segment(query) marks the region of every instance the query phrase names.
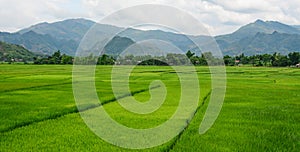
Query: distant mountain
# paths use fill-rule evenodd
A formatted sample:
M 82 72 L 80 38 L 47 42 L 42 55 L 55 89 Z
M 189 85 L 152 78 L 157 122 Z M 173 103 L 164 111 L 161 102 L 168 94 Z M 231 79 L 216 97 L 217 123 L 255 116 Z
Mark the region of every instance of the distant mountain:
M 86 33 L 93 25 L 97 27 L 97 35 L 110 35 L 123 30 L 123 28 L 118 27 L 109 25 L 101 24 L 96 24 L 92 21 L 83 19 L 71 19 L 52 23 L 41 23 L 19 31 L 15 33 L 0 33 L 0 40 L 11 43 L 21 45 L 30 50 L 36 53 L 40 53 L 44 54 L 49 55 L 58 50 L 69 55 L 75 55 L 75 52 L 81 40 Z M 187 50 L 195 48 L 195 47 L 192 41 L 188 39 L 185 35 L 168 32 L 157 30 L 145 31 L 133 29 L 127 29 L 117 35 L 119 37 L 112 39 L 114 40 L 106 45 L 115 45 L 113 46 L 106 46 L 106 53 L 110 54 L 113 53 L 120 52 L 120 50 L 123 50 L 126 43 L 131 44 L 135 41 L 139 41 L 151 39 L 155 39 L 169 42 L 170 43 L 183 50 Z M 166 47 L 165 46 L 166 52 L 171 52 L 170 48 Z M 120 46 L 115 44 L 121 44 Z
M 131 45 L 135 43 L 133 40 L 126 37 L 115 36 L 113 39 L 108 42 L 104 49 L 104 53 L 110 55 L 118 55 L 120 54 Z
M 89 20 L 83 19 L 68 19 L 70 20 L 61 21 L 53 23 L 48 23 L 46 22 L 31 26 L 31 27 L 21 30 L 17 33 L 23 34 L 32 31 L 38 34 L 45 35 L 49 35 L 54 38 L 60 40 L 72 40 L 78 43 L 90 27 L 96 23 L 94 22 Z
M 133 29 L 128 29 L 118 35 L 122 36 L 127 37 L 137 42 L 142 41 L 154 39 L 152 40 L 159 40 L 164 41 L 168 43 L 172 44 L 181 50 L 188 51 L 188 50 L 192 50 L 193 52 L 197 52 L 199 55 L 200 50 L 196 48 L 196 47 L 193 41 L 187 36 L 186 35 L 169 32 L 167 32 L 159 30 L 150 30 L 146 31 Z M 170 46 L 169 48 L 168 45 L 163 45 L 165 46 L 161 46 L 161 49 L 165 50 L 165 52 L 175 52 L 171 50 L 170 51 Z M 153 44 L 155 43 L 151 42 L 149 42 Z M 171 48 L 171 49 L 175 49 L 173 48 Z
M 280 32 L 278 33 L 295 34 L 300 34 L 300 30 L 292 26 L 291 26 L 274 21 L 267 21 L 265 22 L 261 20 L 258 20 L 253 23 L 248 24 L 244 26 L 243 26 L 236 31 L 234 33 L 225 35 L 217 36 L 216 39 L 219 40 L 224 40 L 230 43 L 231 42 L 238 41 L 244 38 L 255 36 L 256 34 L 260 32 L 261 33 L 271 34 L 275 31 Z
M 4 41 L 9 43 L 18 44 L 23 46 L 33 52 L 47 55 L 51 55 L 55 51 L 59 50 L 63 53 L 70 55 L 75 55 L 75 53 L 81 40 L 86 33 L 95 23 L 95 22 L 89 20 L 81 19 L 71 19 L 52 23 L 41 23 L 19 31 L 15 33 L 0 33 L 0 41 Z M 116 26 L 98 24 L 97 28 L 101 29 L 101 34 L 112 33 L 121 29 L 122 28 L 114 27 Z
M 9 43 L 16 44 L 20 45 L 33 52 L 36 53 L 49 55 L 58 50 L 64 50 L 63 53 L 70 54 L 71 54 L 75 51 L 72 50 L 76 50 L 78 44 L 76 41 L 72 40 L 68 40 L 64 39 L 60 40 L 54 38 L 50 35 L 48 34 L 44 34 L 46 35 L 39 34 L 33 31 L 32 31 L 27 32 L 22 34 L 18 33 L 1 33 L 0 31 L 0 41 L 8 42 Z
M 213 38 L 205 36 L 189 36 L 194 39 L 191 41 L 186 35 L 158 30 L 150 30 L 146 31 L 134 29 L 128 29 L 124 30 L 123 28 L 110 25 L 98 24 L 92 21 L 84 19 L 70 19 L 53 23 L 41 23 L 19 31 L 15 33 L 10 33 L 0 32 L 0 41 L 16 44 L 20 45 L 33 52 L 49 55 L 58 50 L 69 55 L 74 55 L 81 40 L 85 34 L 93 26 L 97 26 L 97 30 L 92 33 L 96 36 L 109 36 L 117 32 L 122 31 L 105 46 L 105 53 L 115 55 L 121 52 L 129 46 L 135 43 L 152 39 L 169 43 L 176 47 L 170 47 L 170 45 L 162 45 L 161 43 L 152 41 L 149 43 L 144 43 L 147 50 L 159 53 L 163 52 L 171 52 L 175 49 L 179 49 L 185 51 L 190 50 L 198 55 L 200 54 L 200 51 L 193 42 L 194 40 L 199 44 L 202 50 L 216 49 L 212 47 Z M 250 55 L 261 53 L 271 53 L 278 52 L 284 54 L 294 51 L 299 51 L 298 42 L 299 44 L 298 37 L 300 34 L 300 26 L 292 26 L 274 21 L 265 21 L 259 20 L 246 25 L 231 34 L 216 36 L 215 39 L 224 55 L 235 55 L 243 53 Z M 149 45 L 155 45 L 152 47 Z
M 216 36 L 216 40 L 224 54 L 235 55 L 243 53 L 250 55 L 260 53 L 271 53 L 278 52 L 283 54 L 287 54 L 293 51 L 300 51 L 299 47 L 297 48 L 299 41 L 297 42 L 298 38 L 300 34 L 299 26 L 292 26 L 273 21 L 267 21 L 265 22 L 261 20 L 258 20 L 253 23 L 251 23 L 242 27 L 233 33 L 231 34 Z
M 244 55 L 263 54 L 267 53 L 269 54 L 273 54 L 274 52 L 278 52 L 282 54 L 287 54 L 290 52 L 299 52 L 300 50 L 300 35 L 296 34 L 292 34 L 280 33 L 276 31 L 271 34 L 263 33 L 258 32 L 255 36 L 251 37 L 248 37 L 232 43 L 222 50 L 224 54 L 234 55 L 238 55 L 242 53 L 246 54 Z
M 36 55 L 23 47 L 18 45 L 5 43 L 0 41 L 0 61 L 13 61 L 11 60 L 18 61 L 32 61 L 33 59 Z

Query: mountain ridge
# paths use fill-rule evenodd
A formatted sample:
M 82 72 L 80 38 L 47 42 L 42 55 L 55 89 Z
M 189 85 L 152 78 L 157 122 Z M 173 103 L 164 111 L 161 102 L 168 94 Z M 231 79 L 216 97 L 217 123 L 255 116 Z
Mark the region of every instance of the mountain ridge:
M 280 33 L 295 34 L 300 34 L 300 30 L 292 26 L 288 25 L 275 21 L 266 21 L 266 22 L 259 19 L 254 22 L 253 22 L 241 27 L 236 31 L 232 33 L 223 35 L 216 36 L 216 39 L 223 39 L 223 40 L 227 38 L 228 43 L 229 42 L 232 42 L 240 40 L 247 37 L 255 36 L 255 34 L 259 32 L 264 33 L 270 34 L 276 31 Z
M 97 24 L 93 21 L 81 18 L 77 19 L 69 19 L 51 23 L 43 22 L 18 31 L 14 33 L 0 32 L 0 40 L 9 43 L 21 45 L 33 52 L 45 54 L 51 54 L 56 51 L 59 50 L 69 55 L 74 55 L 77 48 L 82 38 L 91 27 L 97 25 L 99 29 L 100 34 L 113 34 L 119 31 L 123 31 L 117 35 L 125 39 L 111 39 L 114 40 L 118 40 L 118 44 L 126 44 L 126 46 L 132 43 L 149 39 L 156 39 L 169 42 L 182 50 L 188 51 L 189 50 L 195 52 L 199 51 L 193 42 L 187 38 L 187 36 L 181 34 L 157 30 L 147 30 L 147 31 L 135 29 L 128 29 L 123 32 L 124 28 L 111 25 L 101 24 Z M 256 20 L 256 21 L 241 27 L 234 32 L 229 34 L 216 36 L 214 37 L 224 55 L 235 55 L 243 53 L 251 55 L 259 52 L 264 54 L 260 50 L 271 53 L 278 52 L 284 54 L 294 51 L 299 51 L 297 43 L 295 40 L 298 40 L 300 36 L 300 26 L 294 25 L 293 26 L 284 24 L 276 21 L 268 21 Z M 126 47 L 120 45 L 120 51 L 117 51 L 118 46 L 111 46 L 107 48 L 114 48 L 113 52 L 118 52 L 119 52 Z M 193 38 L 205 41 L 206 39 L 200 36 L 193 36 Z M 275 35 L 271 35 L 276 31 L 280 37 L 278 40 Z M 126 41 L 131 43 L 121 43 L 120 40 Z M 265 34 L 264 36 L 256 34 L 260 33 Z M 109 44 L 117 44 L 113 42 Z M 258 38 L 261 41 L 257 41 Z

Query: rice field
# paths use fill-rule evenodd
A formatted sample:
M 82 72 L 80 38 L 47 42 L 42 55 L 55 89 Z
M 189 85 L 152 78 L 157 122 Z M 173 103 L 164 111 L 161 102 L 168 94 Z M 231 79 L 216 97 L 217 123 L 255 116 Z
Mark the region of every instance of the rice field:
M 292 68 L 264 68 L 242 67 L 227 67 L 227 89 L 223 106 L 219 116 L 214 125 L 203 135 L 199 135 L 199 127 L 207 107 L 211 90 L 211 79 L 209 69 L 205 67 L 196 67 L 200 89 L 200 97 L 198 103 L 198 109 L 185 126 L 181 133 L 165 144 L 147 149 L 125 149 L 106 142 L 93 133 L 87 126 L 79 113 L 76 105 L 72 88 L 72 66 L 68 65 L 4 65 L 0 66 L 0 112 L 1 116 L 0 129 L 0 151 L 164 151 L 287 151 L 298 151 L 300 147 L 300 92 L 300 69 Z M 177 109 L 179 102 L 181 89 L 177 74 L 171 67 L 163 66 L 138 66 L 130 73 L 129 84 L 131 95 L 137 100 L 143 103 L 151 99 L 151 91 L 157 91 L 160 87 L 148 87 L 154 80 L 161 80 L 166 88 L 167 94 L 164 102 L 159 109 L 147 115 L 135 114 L 124 109 L 119 103 L 129 100 L 129 95 L 125 93 L 119 97 L 115 97 L 112 89 L 111 66 L 97 66 L 95 73 L 95 80 L 96 92 L 102 105 L 86 105 L 86 109 L 80 113 L 88 113 L 103 107 L 114 120 L 123 125 L 131 128 L 144 129 L 154 127 L 167 121 Z M 114 136 L 114 133 L 107 132 L 108 135 Z M 122 65 L 116 71 L 122 71 Z

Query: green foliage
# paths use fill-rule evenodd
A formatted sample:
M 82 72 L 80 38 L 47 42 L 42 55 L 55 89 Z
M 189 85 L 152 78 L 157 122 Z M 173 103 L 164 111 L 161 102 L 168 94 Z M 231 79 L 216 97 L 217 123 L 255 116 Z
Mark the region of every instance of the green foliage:
M 159 65 L 157 66 L 166 65 L 208 65 L 208 60 L 211 66 L 212 65 L 218 65 L 222 64 L 222 59 L 217 58 L 213 56 L 210 52 L 203 53 L 199 58 L 199 56 L 195 56 L 195 53 L 189 53 L 185 54 L 181 54 L 169 53 L 165 56 L 155 56 L 153 57 L 149 55 L 141 56 L 127 55 L 123 57 L 119 57 L 117 61 L 116 60 L 116 64 L 123 65 Z M 190 58 L 187 57 L 190 56 Z
M 288 58 L 289 58 L 292 65 L 296 65 L 296 64 L 300 63 L 300 52 L 293 52 L 288 54 Z
M 73 57 L 69 56 L 65 54 L 61 54 L 60 50 L 59 50 L 55 52 L 54 52 L 52 56 L 49 56 L 45 58 L 39 57 L 35 57 L 34 60 L 34 64 L 73 64 Z
M 120 57 L 116 60 L 112 57 L 104 54 L 98 58 L 97 65 L 111 65 L 115 64 L 120 65 L 156 65 L 160 66 L 171 65 L 192 65 L 190 64 L 203 66 L 208 65 L 223 65 L 223 61 L 226 66 L 231 66 L 245 64 L 249 64 L 253 66 L 267 66 L 284 67 L 293 65 L 294 66 L 299 62 L 300 56 L 298 52 L 293 52 L 286 56 L 282 55 L 278 53 L 274 53 L 273 55 L 267 54 L 248 56 L 246 56 L 243 54 L 236 56 L 232 56 L 226 55 L 221 59 L 213 56 L 211 52 L 205 52 L 199 56 L 195 56 L 195 54 L 188 50 L 188 53 L 184 55 L 185 54 L 178 54 L 170 53 L 165 56 L 159 56 L 153 57 L 149 55 L 141 56 L 128 55 Z M 83 64 L 94 64 L 96 58 L 91 55 L 87 57 L 83 57 L 79 60 L 81 60 Z
M 61 64 L 73 64 L 73 57 L 63 54 L 61 57 Z
M 243 64 L 250 64 L 253 66 L 271 66 L 284 67 L 293 65 L 294 66 L 300 62 L 300 52 L 293 52 L 286 56 L 282 55 L 278 53 L 274 53 L 273 55 L 267 54 L 248 56 L 242 55 L 232 57 L 228 55 L 224 56 L 223 60 L 219 58 L 213 56 L 211 52 L 207 52 L 203 53 L 200 57 L 194 55 L 196 54 L 189 51 L 185 54 L 179 54 L 169 53 L 165 56 L 159 56 L 153 57 L 149 55 L 141 56 L 128 55 L 119 57 L 117 60 L 113 57 L 109 55 L 104 54 L 98 57 L 91 54 L 85 57 L 76 57 L 77 64 L 90 65 L 94 64 L 103 65 L 115 65 L 113 64 L 122 65 L 157 65 L 161 66 L 170 65 L 206 65 L 222 65 L 223 63 L 228 66 L 231 66 Z M 56 51 L 53 55 L 46 58 L 34 57 L 34 64 L 73 64 L 73 57 L 63 54 L 62 56 L 60 51 Z
M 287 66 L 291 65 L 291 62 L 287 56 L 282 55 L 279 53 L 274 53 L 272 57 L 272 65 L 275 66 L 279 67 L 280 66 Z
M 274 53 L 273 55 L 267 54 L 258 55 L 248 56 L 243 55 L 245 54 L 238 55 L 240 56 L 231 57 L 227 55 L 223 57 L 225 65 L 229 65 L 232 66 L 236 64 L 235 61 L 238 61 L 237 65 L 238 64 L 250 64 L 253 66 L 271 66 L 278 67 L 295 66 L 300 60 L 299 61 L 300 57 L 299 52 L 292 52 L 294 53 L 289 53 L 289 55 L 282 55 L 279 53 Z
M 98 58 L 98 60 L 97 64 L 100 65 L 114 65 L 115 61 L 116 60 L 112 57 L 105 54 L 104 54 Z
M 186 55 L 189 59 L 195 55 L 195 53 L 192 53 L 189 49 L 187 53 L 186 54 Z
M 36 55 L 33 53 L 29 51 L 23 47 L 19 45 L 5 43 L 0 41 L 0 61 L 9 62 L 23 62 L 32 61 L 33 59 Z
M 232 66 L 235 65 L 235 59 L 234 58 L 229 56 L 230 55 L 227 55 L 223 57 L 224 61 L 224 64 L 228 66 Z

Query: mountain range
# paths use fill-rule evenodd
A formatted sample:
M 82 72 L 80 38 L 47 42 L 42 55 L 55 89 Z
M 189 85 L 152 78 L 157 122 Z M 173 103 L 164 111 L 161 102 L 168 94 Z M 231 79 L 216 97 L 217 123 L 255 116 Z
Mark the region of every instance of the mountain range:
M 254 22 L 241 27 L 236 31 L 230 34 L 217 36 L 213 37 L 216 41 L 224 55 L 238 55 L 242 53 L 249 55 L 269 53 L 277 52 L 283 54 L 287 54 L 291 52 L 300 52 L 300 26 L 293 26 L 274 21 L 266 21 L 258 20 Z M 0 41 L 19 45 L 37 54 L 49 55 L 58 50 L 69 55 L 74 55 L 81 40 L 87 31 L 96 23 L 92 21 L 84 19 L 70 19 L 52 23 L 43 23 L 37 24 L 14 33 L 0 32 Z M 126 29 L 124 32 L 120 33 L 109 42 L 105 47 L 105 54 L 117 55 L 129 46 L 138 42 L 153 39 L 164 41 L 173 45 L 182 50 L 196 52 L 200 52 L 197 47 L 186 35 L 158 30 L 150 30 Z M 101 24 L 97 24 L 100 34 L 108 35 L 123 30 L 123 28 L 110 25 Z M 198 35 L 200 36 L 190 36 L 195 40 L 199 40 L 203 47 L 209 46 L 211 44 L 206 42 L 210 41 L 210 37 Z M 158 48 L 170 53 L 172 48 L 167 45 L 162 45 Z M 154 51 L 155 51 L 156 47 L 148 49 Z
M 292 26 L 284 24 L 279 22 L 273 21 L 267 21 L 265 22 L 261 20 L 258 20 L 253 23 L 248 24 L 240 28 L 236 31 L 230 34 L 225 35 L 217 36 L 215 38 L 220 48 L 224 54 L 231 55 L 235 55 L 243 53 L 247 55 L 261 54 L 268 53 L 273 53 L 277 52 L 283 54 L 287 54 L 291 52 L 296 52 L 300 51 L 300 26 Z

